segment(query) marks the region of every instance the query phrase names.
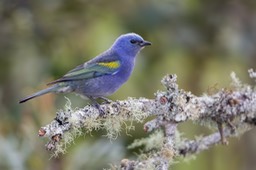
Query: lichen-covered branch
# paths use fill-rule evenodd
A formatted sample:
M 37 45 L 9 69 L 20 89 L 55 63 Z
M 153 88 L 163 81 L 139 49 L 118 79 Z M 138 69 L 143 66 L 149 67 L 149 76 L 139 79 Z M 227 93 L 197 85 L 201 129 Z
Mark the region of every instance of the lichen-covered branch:
M 89 133 L 94 130 L 104 129 L 107 131 L 106 136 L 111 139 L 117 138 L 125 124 L 126 131 L 135 128 L 131 125 L 126 125 L 126 121 L 143 123 L 146 118 L 152 116 L 152 119 L 144 124 L 144 131 L 149 132 L 155 131 L 147 138 L 143 139 L 137 139 L 130 147 L 144 146 L 143 158 L 136 160 L 123 159 L 120 164 L 115 167 L 118 169 L 155 169 L 164 170 L 169 168 L 173 160 L 177 157 L 183 157 L 201 152 L 218 143 L 227 144 L 227 138 L 233 136 L 237 136 L 249 130 L 256 125 L 256 92 L 254 87 L 241 83 L 234 73 L 231 74 L 232 84 L 228 89 L 219 89 L 216 93 L 197 96 L 178 88 L 176 75 L 168 75 L 163 78 L 162 83 L 166 89 L 165 91 L 159 91 L 155 93 L 155 99 L 138 98 L 140 99 L 130 98 L 123 101 L 117 101 L 100 105 L 105 114 L 100 114 L 98 110 L 92 106 L 86 106 L 80 109 L 72 110 L 70 100 L 66 105 L 65 109 L 58 112 L 56 118 L 49 124 L 43 127 L 39 131 L 39 136 L 46 137 L 50 139 L 46 146 L 47 150 L 52 150 L 56 154 L 65 151 L 66 144 L 71 143 L 76 136 L 86 133 Z M 201 137 L 196 139 L 186 139 L 180 136 L 177 127 L 179 124 L 189 120 L 199 124 L 211 128 L 219 129 L 216 132 L 208 136 Z M 256 79 L 256 74 L 253 70 L 249 70 L 249 76 Z

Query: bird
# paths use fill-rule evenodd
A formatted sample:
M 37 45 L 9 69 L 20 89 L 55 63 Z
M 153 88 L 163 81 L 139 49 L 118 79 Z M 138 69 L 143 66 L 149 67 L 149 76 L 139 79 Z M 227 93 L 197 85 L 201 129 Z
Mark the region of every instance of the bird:
M 24 98 L 19 101 L 19 103 L 23 103 L 36 97 L 41 96 L 48 93 L 75 93 L 82 96 L 84 98 L 91 100 L 94 105 L 99 109 L 99 105 L 96 100 L 98 99 L 102 99 L 106 101 L 110 101 L 105 97 L 109 96 L 118 90 L 129 78 L 134 68 L 136 57 L 141 50 L 146 46 L 151 45 L 151 42 L 145 40 L 139 35 L 135 33 L 127 33 L 119 36 L 115 41 L 110 48 L 105 51 L 94 58 L 76 67 L 68 72 L 62 77 L 58 79 L 47 84 L 49 87 Z

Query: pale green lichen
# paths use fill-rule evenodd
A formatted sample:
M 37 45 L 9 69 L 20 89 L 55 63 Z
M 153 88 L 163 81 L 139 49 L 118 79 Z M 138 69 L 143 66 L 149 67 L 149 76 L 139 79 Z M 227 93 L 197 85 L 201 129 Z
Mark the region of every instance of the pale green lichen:
M 58 157 L 60 153 L 61 154 L 65 154 L 67 151 L 67 147 L 72 143 L 74 143 L 75 135 L 74 137 L 75 132 L 74 134 L 71 130 L 70 132 L 66 132 L 62 137 L 61 141 L 59 142 L 55 145 L 55 149 L 52 155 L 52 157 Z
M 121 117 L 117 116 L 110 118 L 106 118 L 106 120 L 105 120 L 102 125 L 104 130 L 105 129 L 107 133 L 103 136 L 105 136 L 112 140 L 113 139 L 115 140 L 120 134 L 120 133 L 122 129 L 122 124 L 124 121 Z
M 153 149 L 157 149 L 161 148 L 164 142 L 164 136 L 163 131 L 159 130 L 157 130 L 154 132 L 148 137 L 140 139 L 136 139 L 132 144 L 128 146 L 128 149 L 134 149 L 134 148 L 143 146 L 144 148 L 143 150 L 147 152 L 148 151 L 152 150 Z
M 134 128 L 133 121 L 141 123 L 148 115 L 148 113 L 142 111 L 144 106 L 142 103 L 134 102 L 134 99 L 130 98 L 126 101 L 127 103 L 125 104 L 121 102 L 118 104 L 123 105 L 127 105 L 127 107 L 122 107 L 122 110 L 117 111 L 113 107 L 109 106 L 104 106 L 108 113 L 102 117 L 101 117 L 95 108 L 88 106 L 82 109 L 73 109 L 70 101 L 67 97 L 67 102 L 63 110 L 58 111 L 57 118 L 63 122 L 61 123 L 68 123 L 70 127 L 66 133 L 60 132 L 61 136 L 61 139 L 56 145 L 54 153 L 53 152 L 54 156 L 58 156 L 58 154 L 62 154 L 66 152 L 66 149 L 69 144 L 73 142 L 75 138 L 83 134 L 90 133 L 96 130 L 105 130 L 106 132 L 105 136 L 111 140 L 114 140 L 121 134 L 122 130 L 125 130 L 127 135 L 129 135 L 129 131 L 136 129 Z M 129 110 L 130 106 L 133 106 L 131 111 Z
M 242 84 L 238 77 L 236 76 L 235 72 L 232 72 L 230 75 L 230 76 L 232 80 L 232 81 L 231 85 L 235 88 L 241 88 Z

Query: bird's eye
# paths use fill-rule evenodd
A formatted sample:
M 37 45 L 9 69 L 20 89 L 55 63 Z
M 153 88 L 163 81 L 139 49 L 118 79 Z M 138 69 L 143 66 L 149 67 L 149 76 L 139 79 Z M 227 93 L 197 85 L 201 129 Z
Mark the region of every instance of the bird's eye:
M 132 43 L 133 44 L 137 43 L 136 42 L 136 40 L 133 39 L 129 41 Z

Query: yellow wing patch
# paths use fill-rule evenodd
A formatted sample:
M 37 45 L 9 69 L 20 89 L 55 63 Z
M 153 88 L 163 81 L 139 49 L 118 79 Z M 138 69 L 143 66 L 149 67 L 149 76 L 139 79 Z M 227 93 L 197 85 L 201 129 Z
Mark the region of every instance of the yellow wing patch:
M 107 67 L 113 69 L 119 68 L 120 64 L 120 62 L 118 61 L 113 61 L 109 62 L 100 62 L 98 63 L 99 65 Z

